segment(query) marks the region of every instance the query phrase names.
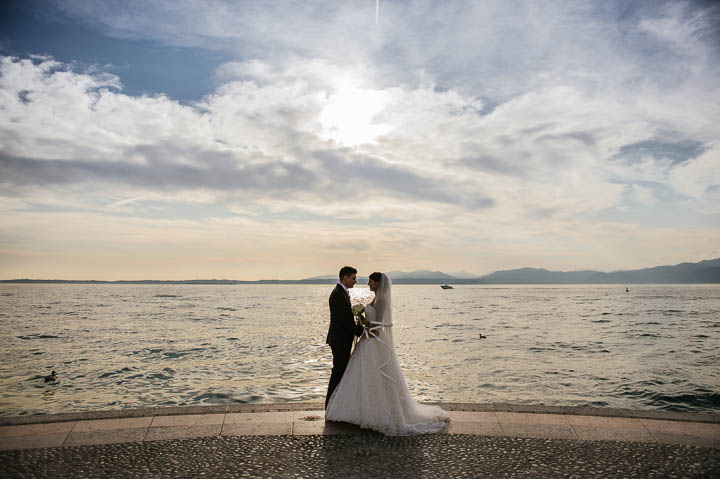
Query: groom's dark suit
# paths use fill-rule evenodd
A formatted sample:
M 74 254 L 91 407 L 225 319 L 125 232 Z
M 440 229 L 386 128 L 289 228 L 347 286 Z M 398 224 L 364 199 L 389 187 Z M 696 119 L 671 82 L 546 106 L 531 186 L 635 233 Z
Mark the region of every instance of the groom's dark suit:
M 348 294 L 342 285 L 338 283 L 329 298 L 330 316 L 330 323 L 326 343 L 330 345 L 333 355 L 333 366 L 325 402 L 325 408 L 334 390 L 339 383 L 346 369 L 350 356 L 354 336 L 360 336 L 363 332 L 363 326 L 355 324 L 350 299 Z

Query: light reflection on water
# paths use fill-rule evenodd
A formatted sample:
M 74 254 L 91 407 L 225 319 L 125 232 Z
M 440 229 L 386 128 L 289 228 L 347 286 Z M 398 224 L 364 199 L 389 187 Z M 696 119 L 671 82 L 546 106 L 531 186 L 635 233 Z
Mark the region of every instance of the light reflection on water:
M 0 284 L 0 346 L 4 354 L 0 369 L 0 414 L 46 413 L 126 407 L 323 400 L 332 362 L 329 348 L 324 343 L 329 318 L 327 300 L 333 285 L 94 285 Z M 556 405 L 582 405 L 720 412 L 720 285 L 634 285 L 628 294 L 622 285 L 562 286 L 458 286 L 453 290 L 442 290 L 436 285 L 394 285 L 393 298 L 396 348 L 409 386 L 416 399 L 432 401 L 526 403 Z M 60 383 L 47 386 L 41 377 L 56 369 Z M 353 292 L 369 301 L 372 293 L 359 287 Z

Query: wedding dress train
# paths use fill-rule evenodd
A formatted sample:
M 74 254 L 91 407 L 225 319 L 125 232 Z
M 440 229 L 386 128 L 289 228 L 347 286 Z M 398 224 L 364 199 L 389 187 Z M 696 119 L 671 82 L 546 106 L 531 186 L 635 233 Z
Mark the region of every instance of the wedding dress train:
M 345 373 L 330 399 L 325 414 L 327 420 L 348 422 L 389 435 L 403 435 L 433 433 L 442 431 L 447 425 L 449 418 L 446 412 L 439 407 L 420 404 L 411 397 L 400 368 L 393 344 L 390 302 L 390 280 L 383 274 L 380 287 L 376 293 L 375 307 L 369 306 L 364 310 L 371 326 L 359 340 L 352 354 Z

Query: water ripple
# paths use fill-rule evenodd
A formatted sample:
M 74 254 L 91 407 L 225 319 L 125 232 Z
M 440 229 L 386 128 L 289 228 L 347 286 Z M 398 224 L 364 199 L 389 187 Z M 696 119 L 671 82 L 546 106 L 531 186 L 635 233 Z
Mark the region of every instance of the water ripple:
M 229 288 L 203 285 L 18 285 L 0 285 L 3 302 L 0 345 L 10 360 L 0 364 L 0 397 L 4 414 L 27 414 L 120 407 L 323 400 L 333 358 L 326 344 L 328 286 L 307 285 L 252 285 Z M 499 402 L 528 404 L 585 405 L 705 412 L 720 412 L 718 360 L 720 352 L 720 285 L 635 286 L 630 296 L 617 286 L 524 286 L 510 287 L 458 286 L 450 296 L 436 286 L 398 286 L 394 288 L 394 334 L 399 358 L 412 394 L 419 399 L 461 402 Z M 368 290 L 355 289 L 352 296 L 369 301 L 372 296 Z M 46 385 L 43 377 L 56 369 L 60 381 Z

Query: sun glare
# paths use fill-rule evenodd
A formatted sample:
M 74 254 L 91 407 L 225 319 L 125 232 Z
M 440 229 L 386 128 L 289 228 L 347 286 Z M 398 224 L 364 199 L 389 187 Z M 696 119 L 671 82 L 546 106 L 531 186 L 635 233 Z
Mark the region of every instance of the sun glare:
M 320 121 L 323 128 L 323 138 L 334 141 L 345 146 L 357 146 L 363 144 L 375 142 L 378 137 L 388 131 L 388 126 L 377 122 L 375 117 L 382 109 L 386 103 L 386 94 L 378 90 L 367 90 L 351 87 L 343 87 L 328 98 L 328 102 L 321 114 Z

